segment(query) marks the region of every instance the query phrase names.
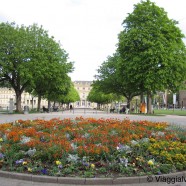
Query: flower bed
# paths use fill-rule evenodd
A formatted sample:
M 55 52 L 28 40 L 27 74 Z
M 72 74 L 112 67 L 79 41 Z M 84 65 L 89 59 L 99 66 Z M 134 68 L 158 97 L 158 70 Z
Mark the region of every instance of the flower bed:
M 141 175 L 162 174 L 186 170 L 186 130 L 179 127 L 171 126 L 166 123 L 158 123 L 146 121 L 131 121 L 127 119 L 123 120 L 113 119 L 103 119 L 85 118 L 79 117 L 74 120 L 68 119 L 60 120 L 55 118 L 49 121 L 41 120 L 29 120 L 25 121 L 19 120 L 13 123 L 0 124 L 0 166 L 1 170 L 29 173 L 40 175 L 63 176 L 96 177 L 134 176 Z

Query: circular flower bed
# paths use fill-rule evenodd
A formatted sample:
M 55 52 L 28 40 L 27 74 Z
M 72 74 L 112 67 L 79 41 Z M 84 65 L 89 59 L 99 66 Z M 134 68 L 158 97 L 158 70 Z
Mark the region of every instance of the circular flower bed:
M 161 123 L 145 121 L 131 121 L 127 119 L 123 120 L 113 119 L 103 119 L 85 118 L 79 117 L 74 120 L 68 119 L 60 120 L 55 118 L 49 121 L 41 120 L 26 120 L 28 121 L 19 120 L 13 123 L 0 124 L 0 170 L 29 173 L 39 175 L 64 176 L 97 177 L 134 176 L 169 173 L 179 171 L 186 170 L 186 130 L 176 126 L 171 126 L 166 123 Z

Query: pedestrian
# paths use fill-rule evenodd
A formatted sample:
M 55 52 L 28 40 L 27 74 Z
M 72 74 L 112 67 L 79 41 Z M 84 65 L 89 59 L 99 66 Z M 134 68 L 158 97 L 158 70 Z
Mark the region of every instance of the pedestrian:
M 72 105 L 70 105 L 70 113 L 73 108 Z

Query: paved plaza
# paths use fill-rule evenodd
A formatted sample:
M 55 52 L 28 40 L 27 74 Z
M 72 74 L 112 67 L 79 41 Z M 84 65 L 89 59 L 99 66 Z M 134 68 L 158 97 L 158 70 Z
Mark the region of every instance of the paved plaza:
M 170 115 L 166 116 L 155 116 L 137 115 L 110 113 L 102 111 L 98 111 L 87 109 L 76 109 L 73 111 L 55 112 L 47 113 L 25 114 L 6 114 L 0 113 L 0 124 L 3 123 L 12 122 L 16 120 L 22 119 L 23 120 L 32 119 L 30 120 L 37 119 L 42 119 L 49 120 L 53 118 L 58 118 L 62 119 L 67 118 L 74 118 L 82 116 L 83 117 L 105 118 L 117 118 L 122 120 L 127 118 L 131 120 L 145 120 L 161 122 L 167 122 L 174 125 L 178 125 L 184 127 L 186 127 L 186 116 L 174 116 Z M 0 178 L 0 186 L 53 186 L 57 186 L 61 185 L 65 186 L 76 186 L 72 184 L 47 183 L 35 182 L 22 180 L 12 179 L 1 177 Z M 139 183 L 137 184 L 119 184 L 116 186 L 149 186 L 147 185 L 156 186 L 165 186 L 169 185 L 180 186 L 185 186 L 186 184 L 186 183 L 177 183 L 173 184 L 159 183 Z
M 103 111 L 99 111 L 90 109 L 75 109 L 71 111 L 68 110 L 66 111 L 53 112 L 49 113 L 23 114 L 0 114 L 0 123 L 3 123 L 12 122 L 16 120 L 22 119 L 23 120 L 32 119 L 30 120 L 38 119 L 42 119 L 49 120 L 53 118 L 58 118 L 62 119 L 67 118 L 74 118 L 82 116 L 83 117 L 105 118 L 117 118 L 122 120 L 127 118 L 131 120 L 146 120 L 160 122 L 167 122 L 171 124 L 174 124 L 186 127 L 186 116 L 176 116 L 172 115 L 158 116 L 148 116 L 144 114 L 140 115 L 125 114 L 111 113 Z

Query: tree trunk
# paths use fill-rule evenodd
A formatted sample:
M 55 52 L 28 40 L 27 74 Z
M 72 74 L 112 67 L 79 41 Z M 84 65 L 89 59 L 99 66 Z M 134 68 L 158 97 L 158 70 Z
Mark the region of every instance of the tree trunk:
M 149 92 L 147 95 L 147 112 L 148 114 L 152 114 L 152 94 Z
M 130 111 L 131 109 L 131 103 L 132 97 L 126 97 L 127 99 L 127 107 Z
M 40 111 L 41 105 L 41 95 L 38 95 L 38 102 L 37 111 Z
M 21 96 L 22 92 L 17 90 L 15 91 L 16 95 L 16 111 L 18 112 L 22 112 L 21 103 Z
M 127 99 L 127 108 L 130 109 L 130 103 L 131 101 L 128 97 Z
M 140 103 L 144 103 L 144 96 L 142 92 L 140 95 Z
M 51 107 L 51 101 L 48 100 L 48 108 L 49 112 L 52 110 L 50 109 Z
M 32 109 L 33 111 L 33 106 L 34 102 L 33 104 L 34 97 L 32 97 Z

